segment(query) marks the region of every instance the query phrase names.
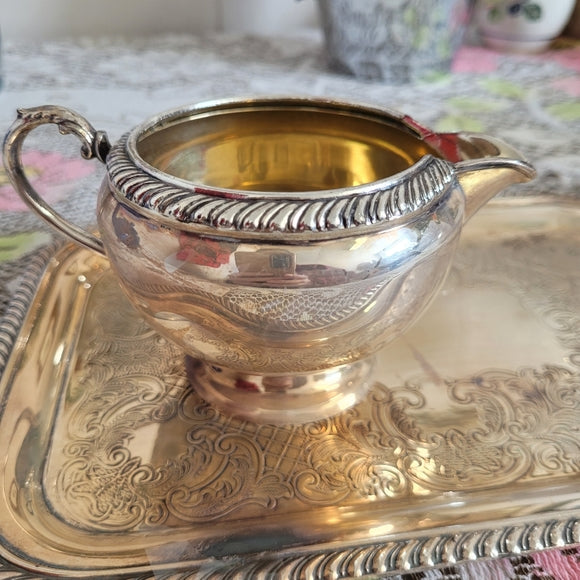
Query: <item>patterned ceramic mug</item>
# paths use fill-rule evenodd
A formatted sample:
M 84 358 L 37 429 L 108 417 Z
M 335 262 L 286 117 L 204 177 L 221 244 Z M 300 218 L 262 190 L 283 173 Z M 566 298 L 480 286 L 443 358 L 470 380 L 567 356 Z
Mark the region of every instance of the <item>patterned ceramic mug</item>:
M 319 0 L 320 12 L 330 64 L 336 69 L 359 77 L 395 83 L 406 83 L 449 71 L 455 52 L 461 44 L 471 14 L 472 0 L 466 0 L 348 0 Z

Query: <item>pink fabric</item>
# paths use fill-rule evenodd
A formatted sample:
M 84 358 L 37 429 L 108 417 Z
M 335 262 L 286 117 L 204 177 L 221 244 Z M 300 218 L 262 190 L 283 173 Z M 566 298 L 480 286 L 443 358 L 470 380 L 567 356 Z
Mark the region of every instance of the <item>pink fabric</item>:
M 569 77 L 558 79 L 552 82 L 552 86 L 557 90 L 564 92 L 571 96 L 576 97 L 580 97 L 580 77 L 575 76 L 573 77 Z
M 580 553 L 576 550 L 571 549 L 569 550 L 550 550 L 538 553 L 533 555 L 533 559 L 540 571 L 547 572 L 559 580 L 576 580 L 580 579 Z
M 463 46 L 458 51 L 454 59 L 452 67 L 452 72 L 457 73 L 489 73 L 497 70 L 500 54 L 482 47 L 468 46 Z
M 541 57 L 548 61 L 557 63 L 564 67 L 580 73 L 580 47 L 574 47 L 576 48 L 561 50 L 557 50 L 547 53 L 542 54 Z
M 56 152 L 29 151 L 23 153 L 22 160 L 27 176 L 32 185 L 43 198 L 49 203 L 53 203 L 62 199 L 74 190 L 78 180 L 95 172 L 94 165 L 80 158 L 69 159 Z M 12 187 L 4 170 L 0 169 L 0 211 L 7 211 L 20 212 L 27 211 L 27 207 Z

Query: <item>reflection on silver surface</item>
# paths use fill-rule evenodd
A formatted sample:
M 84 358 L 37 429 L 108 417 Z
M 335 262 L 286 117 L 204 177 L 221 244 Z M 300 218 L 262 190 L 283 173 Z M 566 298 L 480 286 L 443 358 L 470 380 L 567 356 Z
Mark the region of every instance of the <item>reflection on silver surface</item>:
M 165 567 L 182 580 L 194 571 L 215 579 L 229 570 L 251 579 L 257 572 L 282 577 L 347 577 L 415 569 L 434 564 L 511 554 L 580 542 L 580 396 L 580 270 L 580 209 L 577 203 L 526 203 L 516 200 L 495 203 L 481 212 L 466 229 L 444 289 L 417 326 L 378 354 L 367 399 L 332 419 L 301 425 L 255 424 L 223 415 L 200 397 L 190 385 L 183 352 L 148 327 L 123 298 L 105 260 L 86 251 L 64 248 L 51 264 L 2 380 L 3 412 L 0 424 L 0 447 L 7 454 L 0 467 L 1 553 L 8 561 L 60 575 L 106 577 L 122 572 L 152 579 Z

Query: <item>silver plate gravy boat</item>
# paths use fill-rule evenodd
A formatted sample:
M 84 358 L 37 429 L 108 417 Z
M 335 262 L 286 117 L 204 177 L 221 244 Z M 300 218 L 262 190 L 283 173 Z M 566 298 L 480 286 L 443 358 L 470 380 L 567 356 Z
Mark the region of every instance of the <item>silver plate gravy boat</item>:
M 331 416 L 355 404 L 366 391 L 374 353 L 405 330 L 420 316 L 446 277 L 463 224 L 483 204 L 507 186 L 533 178 L 534 170 L 514 149 L 496 139 L 474 133 L 439 134 L 426 129 L 407 116 L 360 105 L 306 98 L 262 98 L 202 103 L 159 115 L 135 128 L 111 147 L 104 132 L 96 131 L 84 118 L 65 108 L 50 106 L 21 110 L 4 141 L 4 160 L 8 175 L 21 196 L 40 216 L 77 242 L 107 256 L 125 294 L 153 328 L 185 349 L 194 386 L 205 399 L 226 411 L 258 422 L 295 423 Z M 82 156 L 106 162 L 107 174 L 100 191 L 97 214 L 99 237 L 68 222 L 41 199 L 25 176 L 21 156 L 22 144 L 30 131 L 47 122 L 82 139 Z

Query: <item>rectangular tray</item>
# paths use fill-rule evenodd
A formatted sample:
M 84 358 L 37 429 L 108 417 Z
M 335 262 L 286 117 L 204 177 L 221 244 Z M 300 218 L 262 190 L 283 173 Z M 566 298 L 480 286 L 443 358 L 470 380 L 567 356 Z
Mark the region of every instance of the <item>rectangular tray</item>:
M 580 204 L 569 201 L 511 199 L 491 203 L 467 224 L 447 283 L 419 323 L 380 353 L 373 386 L 365 402 L 335 418 L 301 426 L 257 425 L 224 416 L 200 399 L 188 383 L 183 353 L 148 327 L 126 301 L 102 257 L 71 245 L 52 256 L 21 326 L 0 384 L 0 575 L 24 568 L 42 576 L 171 578 L 218 577 L 226 572 L 244 577 L 344 577 L 391 573 L 462 561 L 503 556 L 580 543 Z

